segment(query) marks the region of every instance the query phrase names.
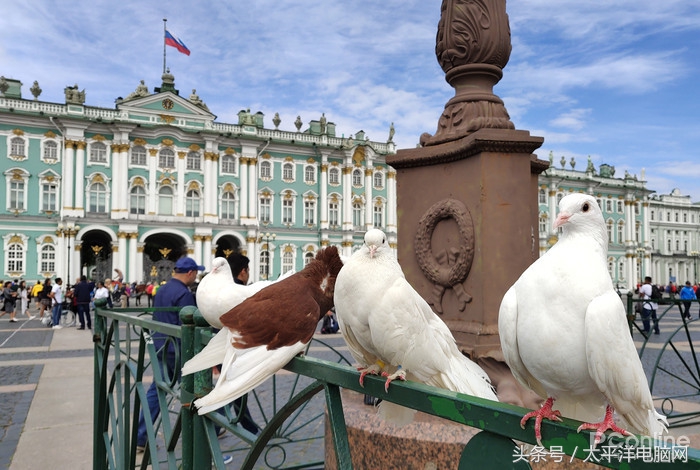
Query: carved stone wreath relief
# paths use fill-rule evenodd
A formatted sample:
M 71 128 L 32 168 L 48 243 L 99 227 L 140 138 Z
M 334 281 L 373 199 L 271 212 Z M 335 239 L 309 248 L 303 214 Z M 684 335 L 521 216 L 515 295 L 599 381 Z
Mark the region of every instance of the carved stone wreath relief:
M 459 310 L 464 311 L 467 303 L 471 302 L 472 298 L 464 289 L 463 285 L 470 271 L 474 256 L 474 230 L 472 218 L 469 210 L 461 201 L 453 199 L 445 199 L 438 202 L 428 209 L 419 221 L 415 238 L 415 246 L 417 261 L 425 276 L 433 282 L 434 287 L 427 301 L 437 313 L 442 314 L 443 310 L 442 302 L 446 289 L 453 289 L 459 301 Z M 444 251 L 434 255 L 432 248 L 432 237 L 435 229 L 440 222 L 452 218 L 457 224 L 459 235 L 457 246 L 447 247 Z

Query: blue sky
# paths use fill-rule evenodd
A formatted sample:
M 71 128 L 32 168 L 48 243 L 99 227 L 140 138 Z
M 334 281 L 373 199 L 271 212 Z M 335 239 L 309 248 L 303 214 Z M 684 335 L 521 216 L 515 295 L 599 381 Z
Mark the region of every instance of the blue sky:
M 41 100 L 64 102 L 63 87 L 76 83 L 87 92 L 87 104 L 113 108 L 115 98 L 131 93 L 142 78 L 150 90 L 161 83 L 163 56 L 163 18 L 168 18 L 168 29 L 186 43 L 192 53 L 189 57 L 168 46 L 167 61 L 182 96 L 188 97 L 193 88 L 221 122 L 236 122 L 239 109 L 264 112 L 266 127 L 272 127 L 271 118 L 279 111 L 283 130 L 295 130 L 293 122 L 298 114 L 306 124 L 324 113 L 340 135 L 364 130 L 372 140 L 386 141 L 390 124 L 394 121 L 398 148 L 415 147 L 422 132 L 434 133 L 443 106 L 454 94 L 436 60 L 434 49 L 441 2 L 422 0 L 369 0 L 309 2 L 278 0 L 199 2 L 172 0 L 168 2 L 77 0 L 66 2 L 27 0 L 5 4 L 0 19 L 0 76 L 22 80 L 24 96 L 35 79 L 43 89 Z M 610 163 L 620 176 L 626 171 L 639 175 L 644 167 L 649 188 L 665 195 L 676 187 L 700 203 L 700 3 L 696 0 L 588 0 L 584 3 L 560 0 L 514 0 L 507 3 L 513 48 L 503 79 L 493 90 L 502 98 L 516 128 L 546 138 L 537 156 L 546 160 L 551 150 L 557 163 L 562 155 L 575 158 L 581 170 L 590 154 L 594 164 Z

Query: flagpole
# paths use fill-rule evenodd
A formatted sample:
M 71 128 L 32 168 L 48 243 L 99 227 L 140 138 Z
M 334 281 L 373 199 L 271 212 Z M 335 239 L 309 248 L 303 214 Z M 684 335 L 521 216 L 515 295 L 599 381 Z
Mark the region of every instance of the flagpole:
M 166 44 L 165 40 L 166 32 L 166 24 L 167 20 L 165 17 L 163 20 L 164 27 L 163 44 L 164 49 L 163 54 L 163 74 L 167 73 L 166 72 Z

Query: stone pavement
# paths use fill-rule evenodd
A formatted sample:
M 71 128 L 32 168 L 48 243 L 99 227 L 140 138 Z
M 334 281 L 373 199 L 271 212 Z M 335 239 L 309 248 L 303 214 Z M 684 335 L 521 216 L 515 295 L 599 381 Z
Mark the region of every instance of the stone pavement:
M 0 412 L 0 469 L 20 470 L 42 468 L 56 469 L 92 469 L 93 363 L 93 344 L 90 332 L 73 328 L 53 330 L 44 326 L 37 320 L 9 323 L 5 316 L 0 322 L 0 391 L 4 406 Z M 649 376 L 658 357 L 662 353 L 662 364 L 673 373 L 699 375 L 683 328 L 672 338 L 682 357 L 677 356 L 669 347 L 664 346 L 670 334 L 682 324 L 678 312 L 672 309 L 661 322 L 661 335 L 653 335 L 641 359 Z M 658 374 L 653 392 L 657 396 L 692 394 L 673 401 L 676 409 L 700 410 L 700 394 L 670 374 Z M 700 425 L 671 430 L 673 435 L 685 435 L 691 438 L 693 447 L 700 448 Z M 689 331 L 693 345 L 700 350 L 700 323 L 695 305 Z M 341 335 L 318 335 L 319 339 L 330 343 L 347 355 Z M 323 357 L 322 349 L 313 348 L 309 355 L 335 361 L 332 357 Z M 635 331 L 634 337 L 638 348 L 643 344 L 641 334 Z M 317 406 L 324 406 L 322 398 Z

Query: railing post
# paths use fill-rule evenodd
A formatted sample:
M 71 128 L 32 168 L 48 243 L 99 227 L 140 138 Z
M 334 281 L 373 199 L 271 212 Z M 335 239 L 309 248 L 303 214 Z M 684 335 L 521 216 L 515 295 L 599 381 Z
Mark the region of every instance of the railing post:
M 193 457 L 194 453 L 193 432 L 193 416 L 191 410 L 193 398 L 194 382 L 192 374 L 182 377 L 181 382 L 181 391 L 180 395 L 181 403 L 182 435 L 181 433 L 182 453 L 182 470 L 192 470 L 194 467 Z M 194 356 L 194 308 L 189 308 L 185 307 L 180 311 L 181 329 L 181 358 L 182 364 Z
M 93 337 L 94 345 L 94 375 L 93 386 L 94 390 L 93 403 L 94 414 L 93 425 L 93 469 L 107 468 L 107 451 L 104 444 L 103 435 L 107 427 L 106 401 L 107 395 L 107 371 L 102 369 L 102 358 L 105 353 L 105 346 L 103 341 L 106 336 L 106 327 L 105 318 L 99 315 L 100 308 L 96 308 L 94 320 L 95 332 Z
M 636 316 L 635 311 L 633 305 L 633 292 L 628 290 L 627 294 L 627 298 L 626 307 L 628 324 L 631 336 L 633 334 L 633 326 Z

